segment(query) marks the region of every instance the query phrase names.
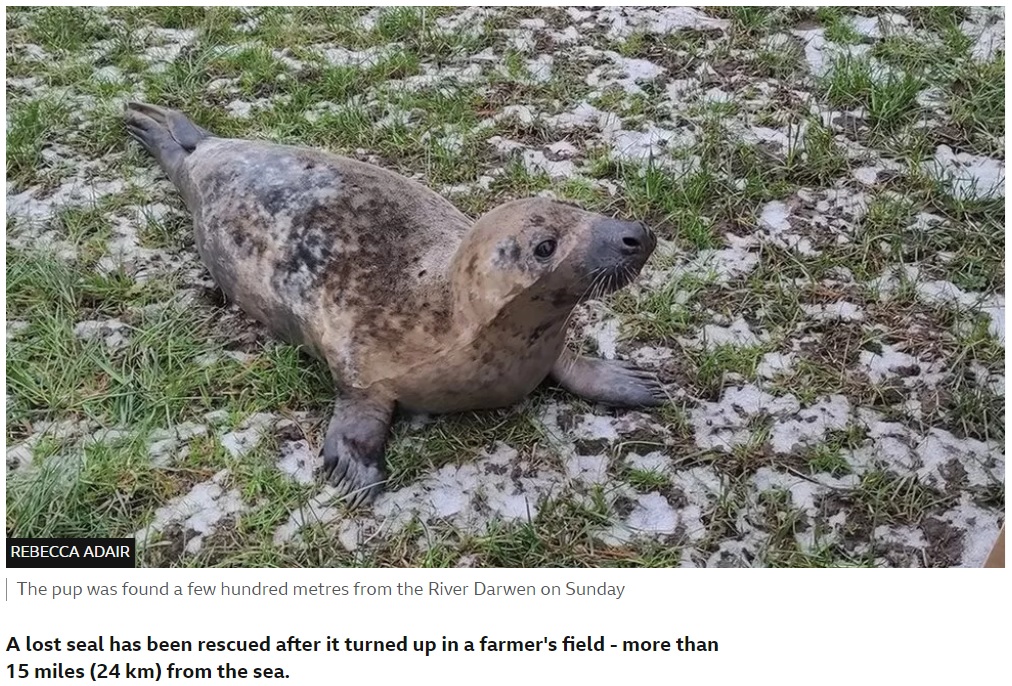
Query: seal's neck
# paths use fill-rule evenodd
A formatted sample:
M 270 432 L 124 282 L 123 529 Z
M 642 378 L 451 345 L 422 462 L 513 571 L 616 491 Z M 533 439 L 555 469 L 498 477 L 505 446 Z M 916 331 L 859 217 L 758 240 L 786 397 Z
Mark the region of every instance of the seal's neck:
M 550 306 L 536 293 L 529 290 L 506 294 L 499 293 L 493 294 L 480 292 L 482 283 L 478 281 L 475 289 L 462 288 L 453 290 L 453 303 L 454 331 L 472 344 L 480 342 L 493 346 L 512 346 L 517 336 L 523 336 L 528 346 L 539 345 L 546 340 L 557 338 L 563 331 L 573 307 L 559 308 Z
M 449 265 L 447 277 L 450 289 L 451 307 L 457 331 L 462 331 L 481 328 L 496 317 L 501 307 L 501 301 L 491 284 L 484 282 L 478 266 L 479 254 L 475 251 L 458 248 Z
M 553 317 L 551 313 L 546 312 L 540 303 L 530 301 L 530 293 L 518 285 L 499 283 L 485 275 L 467 274 L 465 266 L 465 273 L 456 273 L 450 283 L 450 293 L 453 315 L 456 325 L 455 330 L 475 332 L 488 329 L 498 322 L 505 320 L 526 324 L 531 320 L 539 320 Z

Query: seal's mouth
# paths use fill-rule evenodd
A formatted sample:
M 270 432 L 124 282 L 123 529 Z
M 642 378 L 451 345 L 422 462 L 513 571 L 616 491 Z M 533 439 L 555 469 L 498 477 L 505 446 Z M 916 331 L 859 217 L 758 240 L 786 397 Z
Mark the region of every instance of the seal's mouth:
M 584 294 L 580 299 L 581 302 L 595 299 L 622 289 L 636 279 L 640 272 L 645 261 L 645 259 L 636 264 L 621 263 L 610 267 L 596 270 L 589 275 L 587 287 Z

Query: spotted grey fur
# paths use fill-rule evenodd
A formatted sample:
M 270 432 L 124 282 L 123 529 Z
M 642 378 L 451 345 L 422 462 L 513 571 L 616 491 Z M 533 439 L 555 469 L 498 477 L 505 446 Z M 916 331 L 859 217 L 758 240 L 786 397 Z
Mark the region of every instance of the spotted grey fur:
M 133 102 L 124 114 L 128 130 L 156 159 L 181 193 L 194 219 L 197 251 L 226 296 L 281 338 L 304 347 L 329 365 L 338 395 L 324 442 L 324 471 L 355 502 L 374 494 L 383 480 L 383 453 L 395 407 L 435 413 L 506 406 L 517 402 L 550 375 L 566 389 L 590 400 L 621 406 L 657 405 L 664 400 L 663 389 L 651 375 L 624 364 L 576 356 L 565 349 L 565 325 L 574 306 L 590 295 L 620 287 L 636 276 L 656 244 L 652 233 L 642 224 L 611 219 L 567 204 L 536 198 L 502 204 L 473 223 L 445 199 L 416 182 L 382 168 L 311 149 L 215 137 L 175 111 Z

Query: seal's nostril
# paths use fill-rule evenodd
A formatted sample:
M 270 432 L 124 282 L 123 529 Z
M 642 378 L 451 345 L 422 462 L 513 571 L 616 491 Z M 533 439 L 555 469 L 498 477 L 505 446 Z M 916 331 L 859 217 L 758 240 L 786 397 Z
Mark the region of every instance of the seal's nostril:
M 639 222 L 631 222 L 626 224 L 625 229 L 622 234 L 620 251 L 624 254 L 630 256 L 640 254 L 650 249 L 646 247 L 649 242 L 650 235 L 645 226 Z
M 620 259 L 627 260 L 631 263 L 640 259 L 645 259 L 653 250 L 655 246 L 655 239 L 649 228 L 641 221 L 613 219 L 607 218 L 598 222 L 595 226 L 596 237 L 602 244 L 607 246 L 612 255 Z

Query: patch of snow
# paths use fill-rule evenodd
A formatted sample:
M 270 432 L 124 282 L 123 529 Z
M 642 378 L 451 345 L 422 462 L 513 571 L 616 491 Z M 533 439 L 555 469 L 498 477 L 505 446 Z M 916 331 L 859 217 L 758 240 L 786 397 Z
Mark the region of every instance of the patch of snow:
M 691 347 L 699 347 L 712 350 L 720 346 L 750 347 L 762 344 L 768 337 L 765 333 L 755 334 L 743 317 L 739 316 L 727 326 L 722 326 L 715 324 L 704 325 L 697 339 L 679 339 L 680 342 Z
M 878 175 L 881 170 L 877 167 L 863 166 L 865 167 L 859 167 L 852 170 L 852 176 L 861 183 L 868 186 L 874 186 L 877 181 Z
M 872 539 L 890 546 L 899 546 L 905 548 L 911 548 L 920 551 L 928 547 L 928 542 L 924 537 L 923 530 L 917 526 L 906 525 L 898 526 L 880 525 L 873 530 Z
M 692 259 L 680 266 L 673 268 L 665 281 L 685 275 L 689 275 L 717 284 L 726 284 L 753 271 L 759 262 L 759 254 L 750 249 L 757 244 L 753 237 L 740 237 L 728 233 L 726 237 L 729 247 L 721 249 L 700 249 Z
M 911 265 L 899 265 L 885 270 L 882 275 L 870 281 L 868 285 L 883 299 L 889 298 L 901 288 L 904 283 L 910 283 L 914 288 L 919 300 L 928 304 L 943 305 L 954 305 L 977 311 L 989 317 L 989 332 L 1003 347 L 1005 342 L 1005 308 L 1004 295 L 995 294 L 989 295 L 964 291 L 951 282 L 940 280 L 921 280 L 919 268 Z
M 696 501 L 701 504 L 705 504 L 708 498 L 715 498 L 722 492 L 722 479 L 712 467 L 702 466 L 697 466 L 683 470 L 678 470 L 672 477 L 672 484 L 681 489 L 690 501 Z
M 933 165 L 928 165 L 925 170 L 946 187 L 952 196 L 961 199 L 975 200 L 993 198 L 1003 198 L 1005 194 L 1005 180 L 1004 161 L 966 153 L 955 153 L 949 146 L 941 145 L 936 149 Z
M 528 125 L 533 123 L 538 118 L 532 108 L 526 105 L 508 105 L 502 109 L 500 113 L 495 117 L 497 121 L 513 119 L 523 125 Z
M 290 513 L 289 519 L 276 530 L 273 537 L 275 545 L 282 545 L 293 540 L 300 529 L 313 524 L 330 525 L 343 516 L 344 510 L 341 506 L 333 506 L 329 504 L 336 498 L 337 490 L 334 486 L 324 485 L 319 493 L 304 505 Z M 357 537 L 346 537 L 338 539 L 349 550 L 354 550 L 360 542 Z M 342 522 L 342 531 L 346 525 Z
M 165 429 L 159 429 L 151 432 L 148 437 L 148 453 L 153 466 L 164 467 L 180 460 L 187 454 L 188 449 L 184 444 L 194 437 L 206 434 L 208 430 L 207 426 L 191 422 L 184 422 Z
M 145 49 L 140 55 L 149 63 L 151 71 L 160 72 L 168 68 L 168 65 L 176 59 L 185 47 L 189 46 L 197 38 L 197 31 L 193 29 L 178 29 L 157 28 L 149 30 L 149 35 L 161 41 L 162 45 Z
M 113 65 L 107 65 L 94 71 L 92 77 L 97 81 L 109 83 L 122 83 L 125 79 L 121 70 Z
M 545 118 L 545 124 L 561 130 L 568 130 L 598 126 L 604 113 L 592 105 L 586 102 L 580 102 L 573 109 Z
M 752 419 L 761 416 L 777 416 L 783 414 L 792 414 L 801 409 L 797 400 L 793 395 L 778 397 L 765 392 L 753 385 L 726 388 L 718 402 L 700 402 L 698 406 L 689 411 L 690 421 L 694 429 L 696 446 L 703 449 L 716 449 L 728 451 L 736 446 L 746 444 L 751 440 L 753 432 L 748 428 Z
M 256 447 L 265 432 L 274 425 L 276 419 L 274 415 L 263 413 L 256 413 L 245 420 L 239 429 L 225 434 L 220 437 L 219 441 L 223 448 L 234 458 L 238 458 L 244 456 Z
M 16 320 L 6 320 L 6 341 L 9 342 L 13 339 L 17 338 L 19 334 L 23 332 L 29 328 L 29 322 Z
M 584 335 L 595 341 L 598 356 L 604 359 L 611 360 L 616 359 L 616 347 L 620 333 L 620 328 L 619 321 L 613 318 L 609 318 L 598 322 L 589 326 L 584 329 Z
M 26 441 L 6 448 L 6 466 L 8 473 L 17 470 L 27 468 L 32 462 L 33 456 L 32 445 Z
M 796 353 L 790 353 L 770 352 L 763 355 L 757 367 L 757 375 L 767 379 L 772 379 L 780 375 L 788 375 L 792 372 L 792 368 L 796 358 Z
M 656 8 L 622 7 L 602 7 L 597 13 L 597 22 L 609 26 L 607 34 L 610 39 L 621 39 L 637 32 L 661 34 L 670 34 L 686 29 L 697 31 L 725 31 L 728 26 L 728 21 L 708 16 L 703 11 L 688 7 L 672 7 Z
M 521 53 L 528 53 L 533 51 L 536 46 L 536 40 L 533 31 L 520 29 L 500 29 L 498 32 L 506 37 L 510 47 L 515 51 Z
M 114 349 L 120 348 L 126 345 L 128 340 L 123 331 L 129 327 L 117 318 L 108 320 L 84 320 L 74 325 L 74 335 L 86 340 L 102 340 L 107 347 Z
M 823 490 L 817 483 L 791 474 L 775 470 L 769 467 L 761 467 L 753 475 L 751 480 L 757 494 L 772 490 L 783 490 L 790 493 L 792 505 L 806 513 L 812 515 L 816 512 L 816 498 Z
M 225 105 L 224 109 L 229 112 L 232 116 L 242 119 L 249 118 L 253 109 L 253 104 L 239 99 L 235 99 Z
M 643 495 L 638 495 L 633 509 L 626 522 L 626 526 L 636 532 L 655 535 L 660 534 L 673 534 L 677 529 L 680 519 L 678 513 L 663 496 L 658 493 L 654 492 Z
M 832 430 L 844 430 L 848 425 L 851 414 L 851 408 L 848 399 L 842 395 L 832 395 L 818 400 L 809 407 L 801 410 L 791 417 L 778 420 L 771 429 L 771 444 L 774 451 L 781 454 L 790 453 L 798 447 L 805 447 L 820 443 L 827 433 Z
M 341 47 L 326 48 L 320 51 L 324 61 L 333 66 L 353 66 L 365 69 L 378 65 L 390 56 L 392 46 L 380 46 L 359 50 L 351 50 Z
M 564 466 L 567 477 L 572 481 L 578 482 L 590 485 L 605 483 L 608 479 L 608 457 L 604 455 L 573 455 L 565 460 Z
M 603 139 L 611 145 L 613 158 L 642 163 L 664 157 L 665 151 L 670 148 L 687 148 L 695 142 L 695 136 L 688 129 L 676 130 L 666 129 L 650 124 L 642 131 L 619 129 L 608 129 L 603 132 Z
M 780 201 L 771 201 L 764 206 L 759 217 L 759 226 L 767 231 L 774 233 L 779 233 L 790 229 L 790 224 L 789 220 L 790 212 L 786 204 Z
M 832 70 L 834 60 L 844 56 L 858 57 L 867 53 L 871 48 L 871 44 L 849 45 L 841 45 L 833 43 L 825 38 L 825 28 L 813 28 L 815 29 L 796 30 L 791 33 L 803 41 L 804 45 L 804 57 L 811 73 L 818 78 L 828 75 Z
M 694 78 L 685 78 L 683 79 L 673 79 L 668 82 L 665 87 L 665 96 L 669 105 L 677 109 L 688 94 L 699 87 L 699 80 Z
M 601 89 L 611 86 L 617 86 L 629 94 L 644 94 L 640 83 L 654 81 L 664 74 L 664 68 L 648 60 L 635 58 L 627 58 L 610 50 L 603 53 L 611 62 L 596 67 L 586 78 L 586 83 L 592 87 Z
M 974 503 L 968 493 L 961 493 L 959 504 L 943 515 L 942 519 L 964 533 L 962 557 L 960 567 L 980 567 L 986 559 L 1000 531 L 997 513 L 985 510 Z
M 967 485 L 974 487 L 984 486 L 1004 481 L 1004 454 L 999 444 L 992 445 L 970 438 L 959 438 L 947 431 L 932 426 L 914 448 L 914 454 L 919 465 L 915 473 L 921 481 L 945 489 L 947 480 L 943 472 L 948 467 L 954 463 L 960 466 L 965 474 Z
M 135 533 L 138 545 L 144 546 L 154 534 L 162 532 L 171 524 L 179 525 L 186 540 L 185 551 L 192 554 L 199 552 L 206 537 L 214 533 L 222 521 L 245 510 L 240 494 L 236 489 L 225 490 L 224 485 L 228 475 L 228 470 L 221 470 L 213 476 L 211 480 L 196 485 L 186 494 L 172 499 L 165 505 L 157 509 L 151 523 Z
M 794 42 L 791 36 L 785 33 L 776 33 L 774 34 L 768 34 L 763 36 L 760 41 L 760 49 L 763 51 L 776 53 L 790 50 Z
M 476 38 L 484 34 L 487 22 L 497 16 L 501 10 L 494 8 L 475 6 L 465 8 L 454 14 L 438 17 L 435 22 L 436 28 L 445 35 L 455 35 Z
M 608 416 L 603 416 L 591 414 L 582 414 L 579 423 L 572 429 L 572 436 L 577 439 L 614 441 L 618 439 L 619 435 L 616 425 L 616 418 Z
M 642 456 L 635 453 L 630 453 L 626 456 L 625 461 L 628 466 L 636 470 L 664 475 L 670 474 L 672 469 L 672 461 L 670 457 L 664 453 L 659 451 L 655 451 Z
M 810 239 L 806 237 L 791 231 L 792 225 L 789 218 L 791 214 L 790 209 L 786 203 L 779 201 L 771 201 L 762 208 L 758 221 L 760 236 L 771 243 L 787 249 L 792 249 L 803 255 L 815 255 L 820 254 L 814 248 Z
M 646 346 L 635 349 L 631 352 L 630 357 L 635 363 L 649 367 L 654 367 L 665 361 L 672 359 L 675 353 L 669 348 Z
M 542 151 L 527 149 L 522 152 L 522 161 L 526 169 L 532 173 L 544 173 L 553 179 L 561 179 L 570 178 L 576 175 L 577 166 L 573 161 L 564 159 L 554 160 L 547 157 Z
M 547 145 L 546 149 L 555 159 L 566 159 L 574 157 L 579 154 L 579 150 L 574 145 L 567 141 L 560 141 Z
M 414 519 L 431 520 L 447 519 L 459 526 L 474 530 L 495 519 L 508 521 L 535 516 L 541 501 L 551 492 L 553 479 L 538 473 L 528 476 L 511 477 L 506 465 L 523 463 L 513 448 L 499 442 L 494 449 L 470 463 L 462 465 L 446 465 L 435 472 L 398 491 L 382 493 L 375 502 L 374 513 L 384 526 L 398 529 Z M 470 505 L 476 498 L 483 501 L 487 507 L 479 509 Z
M 126 188 L 125 183 L 120 178 L 106 181 L 75 176 L 65 181 L 53 191 L 48 193 L 39 188 L 31 188 L 14 195 L 9 194 L 11 187 L 8 183 L 8 193 L 6 197 L 6 215 L 32 222 L 45 222 L 67 207 L 78 207 L 96 204 L 105 197 L 122 193 Z
M 530 79 L 534 83 L 547 83 L 551 78 L 554 59 L 552 55 L 543 54 L 528 60 L 524 63 Z
M 921 382 L 930 387 L 935 385 L 947 376 L 944 366 L 936 362 L 927 362 L 905 353 L 894 346 L 883 344 L 880 353 L 864 350 L 859 355 L 859 369 L 864 371 L 872 383 L 880 384 L 887 380 L 900 378 L 907 387 Z
M 289 476 L 297 483 L 306 485 L 311 484 L 315 481 L 315 471 L 321 462 L 318 455 L 311 451 L 308 442 L 302 438 L 298 440 L 286 442 L 280 446 L 280 454 L 277 464 L 278 469 Z
M 983 62 L 990 61 L 1000 52 L 1004 52 L 1005 35 L 1004 9 L 1000 7 L 992 8 L 976 7 L 971 9 L 971 17 L 960 24 L 960 30 L 973 41 L 970 52 L 973 59 Z
M 418 90 L 435 87 L 446 88 L 448 84 L 469 84 L 480 80 L 482 76 L 482 69 L 480 65 L 472 63 L 465 66 L 448 66 L 440 68 L 428 63 L 423 63 L 421 67 L 423 73 L 408 77 L 399 82 L 388 81 L 387 86 L 394 89 L 399 85 L 409 90 Z
M 845 301 L 839 301 L 834 303 L 814 305 L 802 304 L 803 311 L 813 319 L 817 321 L 832 321 L 859 322 L 865 319 L 864 312 L 855 304 Z
M 708 104 L 732 102 L 734 96 L 720 88 L 714 87 L 704 92 L 701 96 L 701 101 Z
M 372 8 L 367 12 L 358 18 L 355 23 L 356 27 L 368 31 L 372 31 L 375 27 L 381 16 L 386 11 L 388 11 L 388 7 L 378 6 Z
M 561 45 L 568 45 L 580 41 L 580 34 L 575 26 L 569 26 L 561 31 L 553 31 L 549 34 L 554 43 Z

